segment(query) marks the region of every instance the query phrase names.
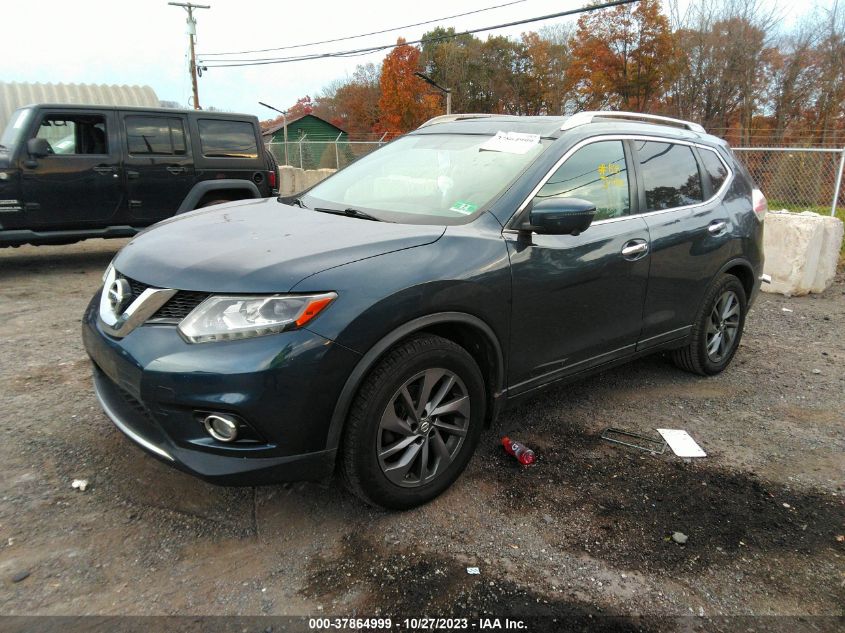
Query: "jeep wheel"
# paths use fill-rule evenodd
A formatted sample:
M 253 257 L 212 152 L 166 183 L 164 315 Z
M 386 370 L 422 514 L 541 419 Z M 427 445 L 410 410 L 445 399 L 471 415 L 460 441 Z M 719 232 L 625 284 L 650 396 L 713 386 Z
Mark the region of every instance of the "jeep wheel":
M 677 366 L 685 370 L 702 375 L 716 375 L 727 367 L 737 350 L 742 336 L 747 308 L 747 300 L 744 288 L 738 278 L 732 275 L 725 274 L 709 290 L 692 331 L 689 345 L 673 352 L 673 360 Z
M 348 488 L 367 503 L 393 509 L 408 509 L 434 499 L 454 482 L 467 465 L 476 447 L 483 424 L 486 398 L 483 377 L 473 358 L 459 345 L 437 336 L 425 335 L 409 339 L 388 352 L 366 379 L 354 401 L 345 430 L 340 461 L 341 476 Z

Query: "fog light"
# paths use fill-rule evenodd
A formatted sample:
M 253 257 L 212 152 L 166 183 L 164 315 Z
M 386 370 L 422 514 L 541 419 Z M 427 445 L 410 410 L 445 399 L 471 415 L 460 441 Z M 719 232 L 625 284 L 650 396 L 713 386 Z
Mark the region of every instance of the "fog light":
M 233 416 L 222 414 L 210 414 L 203 419 L 203 423 L 208 433 L 215 439 L 224 442 L 232 442 L 237 438 L 238 428 L 237 419 Z

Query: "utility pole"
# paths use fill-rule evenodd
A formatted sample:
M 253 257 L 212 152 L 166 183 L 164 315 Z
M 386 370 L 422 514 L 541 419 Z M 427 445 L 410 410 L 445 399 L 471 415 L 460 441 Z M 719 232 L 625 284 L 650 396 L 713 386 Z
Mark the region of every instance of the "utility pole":
M 195 55 L 196 21 L 193 15 L 193 9 L 211 9 L 210 5 L 198 5 L 190 3 L 168 2 L 169 5 L 185 8 L 188 14 L 187 20 L 190 52 L 190 71 L 192 80 L 193 98 L 193 106 L 196 111 L 201 109 L 199 101 L 197 78 L 197 67 Z

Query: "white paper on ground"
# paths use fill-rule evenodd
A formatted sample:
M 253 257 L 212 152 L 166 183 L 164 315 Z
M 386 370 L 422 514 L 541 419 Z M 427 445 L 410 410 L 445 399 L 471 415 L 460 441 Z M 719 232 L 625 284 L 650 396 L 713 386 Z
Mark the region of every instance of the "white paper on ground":
M 540 143 L 540 135 L 534 134 L 498 131 L 495 136 L 491 138 L 482 144 L 479 149 L 483 150 L 503 152 L 517 154 L 524 154 Z
M 682 457 L 705 457 L 706 453 L 701 448 L 686 431 L 675 429 L 657 429 L 657 431 L 664 439 L 675 454 Z

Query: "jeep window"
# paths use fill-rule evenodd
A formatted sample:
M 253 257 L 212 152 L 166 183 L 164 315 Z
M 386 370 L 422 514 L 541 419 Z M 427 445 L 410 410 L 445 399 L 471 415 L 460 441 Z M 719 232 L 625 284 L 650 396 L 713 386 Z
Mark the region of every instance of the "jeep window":
M 480 211 L 511 184 L 524 169 L 540 155 L 550 142 L 543 139 L 524 154 L 483 150 L 480 146 L 491 139 L 489 135 L 419 134 L 402 137 L 363 157 L 311 189 L 301 200 L 310 208 L 328 207 L 342 211 L 349 208 L 358 209 L 385 220 L 423 224 L 459 224 Z
M 0 151 L 11 150 L 18 142 L 24 133 L 25 129 L 31 110 L 24 108 L 14 112 L 7 126 L 0 137 Z
M 198 124 L 203 156 L 210 157 L 241 158 L 258 158 L 258 153 L 255 132 L 252 124 L 246 122 L 225 120 L 199 119 Z
M 42 119 L 35 137 L 46 139 L 54 155 L 101 155 L 108 154 L 108 147 L 105 120 L 103 116 L 84 114 L 77 115 L 61 114 L 47 114 Z
M 728 174 L 727 168 L 723 162 L 717 155 L 715 151 L 701 148 L 699 148 L 699 152 L 703 165 L 706 177 L 709 177 L 712 187 L 711 191 L 715 194 L 720 189 L 727 178 Z
M 184 128 L 180 118 L 169 117 L 127 116 L 125 122 L 129 153 L 133 155 L 184 155 L 186 151 Z
M 648 141 L 636 141 L 645 187 L 647 210 L 649 211 L 669 209 L 703 202 L 702 185 L 697 163 L 692 150 L 689 146 L 669 143 Z
M 628 214 L 630 210 L 630 192 L 627 167 L 622 141 L 601 141 L 586 145 L 578 150 L 561 165 L 537 193 L 534 200 L 552 197 L 578 198 L 590 201 L 596 206 L 595 220 L 614 218 Z

